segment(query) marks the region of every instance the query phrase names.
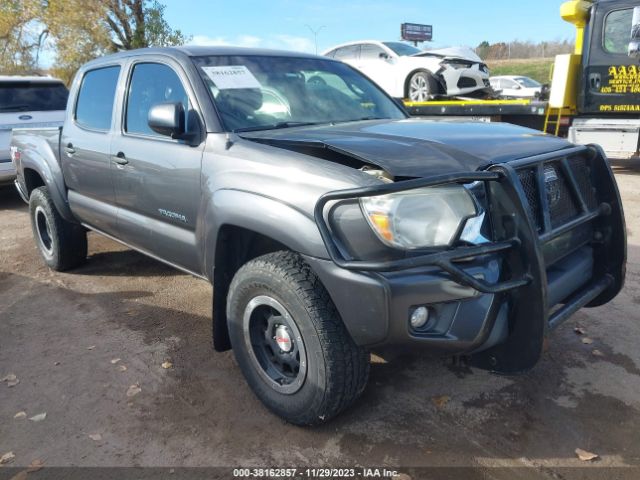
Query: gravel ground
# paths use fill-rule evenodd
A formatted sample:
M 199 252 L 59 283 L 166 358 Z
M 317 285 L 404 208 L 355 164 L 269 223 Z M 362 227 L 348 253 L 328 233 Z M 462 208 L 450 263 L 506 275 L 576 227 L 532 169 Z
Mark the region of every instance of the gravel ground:
M 10 451 L 16 456 L 0 473 L 41 459 L 46 466 L 262 467 L 269 466 L 425 466 L 464 467 L 468 478 L 568 478 L 588 472 L 604 472 L 603 467 L 640 466 L 640 284 L 640 170 L 618 166 L 615 171 L 623 194 L 629 234 L 629 261 L 626 287 L 614 302 L 600 308 L 581 311 L 552 335 L 544 358 L 532 372 L 518 377 L 502 377 L 454 364 L 451 360 L 408 357 L 374 358 L 369 386 L 361 400 L 351 409 L 324 427 L 307 429 L 290 426 L 266 411 L 248 389 L 230 352 L 213 353 L 210 334 L 211 286 L 191 277 L 91 233 L 88 264 L 71 273 L 53 273 L 44 266 L 33 244 L 26 207 L 10 187 L 0 190 L 0 378 L 14 373 L 19 384 L 0 383 L 0 456 Z M 576 447 L 599 454 L 599 460 L 587 463 L 576 458 Z M 620 468 L 615 475 L 636 478 L 640 470 Z M 573 331 L 577 324 L 584 328 L 591 345 Z M 46 412 L 45 420 L 35 421 L 29 418 Z M 41 478 L 47 468 L 28 477 Z M 27 418 L 13 418 L 22 411 Z M 585 467 L 577 473 L 569 467 Z

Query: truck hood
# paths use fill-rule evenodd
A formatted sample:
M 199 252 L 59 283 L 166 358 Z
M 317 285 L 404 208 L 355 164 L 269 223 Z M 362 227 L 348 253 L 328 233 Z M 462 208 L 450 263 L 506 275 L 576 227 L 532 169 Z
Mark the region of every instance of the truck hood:
M 355 122 L 324 126 L 297 127 L 284 129 L 240 133 L 242 138 L 330 160 L 339 161 L 340 156 L 382 168 L 395 177 L 422 177 L 479 170 L 493 164 L 569 148 L 572 144 L 559 138 L 546 135 L 538 131 L 503 123 L 457 122 L 431 121 L 415 119 L 401 120 L 382 120 Z

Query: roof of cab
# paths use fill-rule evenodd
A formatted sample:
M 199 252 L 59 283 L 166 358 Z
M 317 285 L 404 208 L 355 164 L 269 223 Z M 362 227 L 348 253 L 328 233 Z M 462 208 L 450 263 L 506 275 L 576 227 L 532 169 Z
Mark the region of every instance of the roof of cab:
M 107 63 L 116 59 L 135 56 L 154 55 L 163 55 L 178 59 L 184 59 L 184 57 L 215 56 L 224 56 L 241 55 L 304 58 L 316 58 L 326 60 L 328 58 L 302 52 L 296 52 L 280 50 L 250 48 L 229 46 L 182 46 L 178 47 L 143 48 L 119 52 L 114 54 L 107 55 L 90 61 L 87 65 L 93 65 Z

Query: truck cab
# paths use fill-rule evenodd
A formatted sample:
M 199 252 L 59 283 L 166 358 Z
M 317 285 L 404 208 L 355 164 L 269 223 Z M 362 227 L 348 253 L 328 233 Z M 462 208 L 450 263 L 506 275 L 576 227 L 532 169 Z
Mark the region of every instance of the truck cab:
M 609 157 L 615 159 L 628 159 L 640 157 L 640 59 L 630 51 L 634 17 L 640 22 L 640 0 L 599 0 L 594 2 L 581 0 L 564 3 L 562 11 L 564 19 L 575 24 L 577 28 L 576 55 L 581 55 L 581 60 L 574 75 L 576 83 L 575 114 L 569 133 L 569 140 L 576 143 L 597 143 L 601 145 Z

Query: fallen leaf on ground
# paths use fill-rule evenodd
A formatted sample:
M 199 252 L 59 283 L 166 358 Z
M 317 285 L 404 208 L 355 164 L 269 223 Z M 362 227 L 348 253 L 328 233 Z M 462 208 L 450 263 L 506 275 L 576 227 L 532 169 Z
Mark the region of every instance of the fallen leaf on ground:
M 46 412 L 42 412 L 44 413 L 41 413 L 29 418 L 29 420 L 36 422 L 38 422 L 43 421 L 46 417 Z
M 432 397 L 432 402 L 436 407 L 441 408 L 442 408 L 449 402 L 450 398 L 449 396 L 443 395 L 444 396 L 440 396 Z
M 101 434 L 89 434 L 89 438 L 95 441 L 99 441 L 103 439 L 102 438 Z
M 0 464 L 5 464 L 11 462 L 15 457 L 14 453 L 12 452 L 7 452 L 0 457 Z
M 575 452 L 578 457 L 581 461 L 592 461 L 599 458 L 599 455 L 596 454 L 579 448 L 576 448 Z
M 21 411 L 14 415 L 14 419 L 22 419 L 26 418 L 27 414 L 25 413 L 27 412 Z
M 172 368 L 173 364 L 169 361 L 166 361 L 161 364 L 161 365 L 163 369 L 168 369 Z
M 585 335 L 586 333 L 586 331 L 581 327 L 578 326 L 574 328 L 574 332 L 579 335 Z
M 93 345 L 85 348 L 88 350 L 92 350 L 95 349 L 95 345 Z
M 11 476 L 10 480 L 27 480 L 28 478 L 29 471 L 27 470 L 22 470 L 12 477 Z
M 594 342 L 591 338 L 585 337 L 582 339 L 582 343 L 585 344 L 592 344 Z
M 605 356 L 604 353 L 597 349 L 595 349 L 592 351 L 592 355 L 599 357 L 603 357 Z
M 44 466 L 44 461 L 43 461 L 39 459 L 34 459 L 30 464 L 27 469 L 27 473 L 32 473 L 37 471 L 43 468 Z
M 111 364 L 116 364 L 122 359 L 118 358 L 115 358 L 111 360 Z
M 118 370 L 121 372 L 123 372 L 127 370 L 127 367 L 124 365 L 120 365 L 119 367 L 118 365 Z
M 6 376 L 0 381 L 5 382 L 6 382 L 8 387 L 12 387 L 16 385 L 20 382 L 16 375 L 12 373 Z
M 141 392 L 141 388 L 136 384 L 134 384 L 129 387 L 126 393 L 127 398 L 128 397 L 132 397 L 140 393 Z

